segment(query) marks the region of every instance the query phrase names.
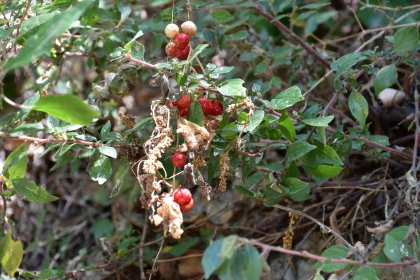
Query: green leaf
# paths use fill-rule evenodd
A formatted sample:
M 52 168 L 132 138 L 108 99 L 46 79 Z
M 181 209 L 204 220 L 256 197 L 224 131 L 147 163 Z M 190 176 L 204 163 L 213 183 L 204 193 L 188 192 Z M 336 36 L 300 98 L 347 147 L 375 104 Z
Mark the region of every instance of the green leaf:
M 222 95 L 227 96 L 246 96 L 246 88 L 244 87 L 243 86 L 244 81 L 241 79 L 233 79 L 226 81 L 220 88 L 219 86 L 219 91 Z
M 20 265 L 23 257 L 23 247 L 20 241 L 14 241 L 12 238 L 12 231 L 8 229 L 8 232 L 1 241 L 0 246 L 0 262 L 4 270 L 8 273 L 10 277 L 13 277 Z
M 202 126 L 204 125 L 204 115 L 200 103 L 195 100 L 194 99 L 190 106 L 188 113 L 188 121 L 199 125 Z
M 283 112 L 279 120 L 279 126 L 281 131 L 286 138 L 292 142 L 294 142 L 296 137 L 296 131 L 293 122 L 286 112 Z
M 330 259 L 341 259 L 346 257 L 349 251 L 349 249 L 343 245 L 335 245 L 326 249 L 321 255 L 323 257 Z M 326 261 L 323 265 L 323 262 L 317 261 L 314 266 L 314 270 L 315 268 L 317 270 L 321 268 L 322 271 L 328 273 L 334 272 L 346 267 L 348 265 L 346 264 L 338 263 L 334 263 Z
M 322 7 L 330 5 L 330 3 L 318 3 L 314 4 L 309 4 L 301 7 L 298 9 L 318 9 Z
M 383 251 L 387 258 L 394 262 L 398 262 L 402 261 L 402 259 L 413 255 L 413 251 L 412 248 L 407 246 L 407 242 L 404 240 L 407 234 L 408 226 L 401 226 L 396 228 L 389 232 L 385 235 Z
M 220 254 L 222 258 L 222 259 L 227 260 L 232 258 L 235 252 L 237 243 L 238 237 L 237 235 L 231 235 L 223 239 L 223 242 Z
M 190 57 L 188 59 L 188 63 L 190 63 L 201 53 L 210 45 L 207 44 L 201 44 L 195 47 L 195 48 L 190 55 Z
M 334 119 L 334 116 L 328 116 L 326 117 L 322 117 L 306 119 L 302 120 L 302 122 L 310 126 L 317 127 L 327 127 L 330 122 Z
M 316 154 L 315 154 L 317 162 L 323 163 L 325 164 L 340 165 L 344 165 L 336 151 L 331 147 L 326 145 L 327 146 L 320 146 L 315 150 Z
M 26 143 L 23 143 L 15 150 L 9 155 L 4 163 L 3 172 L 3 176 L 7 179 L 11 180 L 14 179 L 23 178 L 26 173 L 27 165 L 27 158 L 28 160 L 26 149 Z M 12 189 L 13 185 L 10 181 L 6 181 L 6 185 Z
M 374 268 L 372 267 L 363 267 L 356 271 L 356 272 L 354 275 L 353 280 L 376 280 L 379 278 L 376 276 L 376 272 Z
M 290 178 L 292 177 L 297 178 L 301 175 L 300 174 L 299 170 L 295 161 L 291 161 L 288 168 L 285 173 L 284 176 L 284 178 Z
M 416 25 L 411 26 L 405 27 L 397 31 L 394 36 L 393 45 L 393 50 L 398 53 L 404 53 L 411 52 L 416 50 L 419 42 L 419 27 Z
M 100 116 L 100 114 L 85 103 L 81 99 L 76 96 L 69 94 L 63 95 L 51 95 L 41 98 L 33 107 L 34 110 L 41 111 L 49 114 L 57 118 L 67 122 L 73 124 L 87 125 L 91 123 L 93 119 Z
M 135 43 L 131 45 L 131 57 L 132 57 L 138 60 L 143 61 L 144 61 L 144 57 L 145 49 L 144 45 L 138 42 L 133 42 Z
M 208 247 L 206 249 L 203 256 L 201 261 L 204 271 L 204 275 L 207 280 L 217 269 L 219 269 L 225 260 L 222 258 L 221 253 L 224 238 L 215 241 Z
M 254 71 L 253 70 L 254 75 L 258 75 L 264 73 L 267 69 L 267 64 L 263 61 L 261 62 L 255 66 Z
M 282 110 L 284 109 L 292 106 L 298 102 L 304 100 L 300 88 L 296 86 L 293 86 L 283 91 L 276 96 L 271 100 L 271 105 L 274 109 L 278 110 Z
M 229 36 L 230 40 L 235 41 L 243 40 L 247 38 L 249 34 L 247 30 L 241 30 Z
M 112 172 L 111 162 L 110 161 L 108 157 L 102 155 L 95 161 L 93 165 L 89 170 L 89 175 L 91 176 L 92 180 L 96 181 L 101 185 L 105 183 L 110 176 Z
M 136 33 L 136 34 L 124 47 L 125 50 L 128 51 L 130 50 L 133 44 L 139 37 L 143 36 L 143 34 L 142 30 L 141 30 Z
M 102 141 L 106 139 L 110 131 L 111 127 L 110 121 L 108 121 L 104 124 L 106 125 L 103 125 L 101 129 L 100 134 Z
M 117 158 L 117 152 L 115 148 L 107 146 L 100 146 L 98 149 L 100 153 L 106 156 L 113 158 Z
M 363 95 L 362 95 L 358 92 L 355 91 L 350 94 L 348 101 L 349 107 L 352 114 L 357 120 L 361 126 L 362 127 L 364 126 L 368 115 L 369 110 L 367 101 L 366 100 Z
M 358 62 L 366 59 L 369 58 L 363 55 L 359 52 L 354 52 L 349 54 L 348 54 L 340 58 L 331 64 L 331 69 L 335 71 L 336 71 L 336 73 L 334 79 L 336 79 L 346 72 L 351 68 Z
M 58 197 L 50 195 L 46 190 L 42 188 L 37 186 L 34 182 L 23 178 L 19 178 L 21 179 L 14 179 L 13 178 L 12 183 L 17 194 L 24 196 L 29 202 L 40 203 L 45 203 L 53 201 L 58 200 Z
M 34 57 L 38 58 L 48 52 L 53 45 L 55 38 L 65 32 L 84 12 L 88 8 L 95 2 L 93 1 L 82 1 L 72 7 L 61 13 L 56 15 L 41 25 L 36 36 L 32 36 L 24 43 L 22 48 L 18 53 L 16 57 L 12 58 L 6 63 L 5 68 L 6 72 L 17 67 L 24 66 L 30 63 Z
M 244 195 L 251 198 L 254 198 L 256 194 L 254 191 L 250 190 L 247 188 L 240 185 L 236 185 L 232 188 L 238 190 L 240 192 Z
M 395 64 L 391 64 L 386 66 L 379 70 L 377 76 L 374 80 L 374 89 L 376 94 L 378 94 L 385 89 L 393 85 L 394 85 L 398 78 L 397 69 L 396 71 Z
M 256 110 L 258 111 L 254 111 L 254 113 L 250 116 L 249 121 L 249 122 L 243 131 L 252 133 L 260 124 L 264 118 L 264 114 L 265 115 L 263 110 Z M 242 128 L 242 125 L 241 126 Z
M 289 177 L 291 178 L 285 178 L 280 184 L 289 189 L 288 190 L 289 195 L 294 194 L 304 189 L 308 189 L 309 185 L 309 183 L 302 182 L 302 181 L 297 178 L 293 178 Z
M 194 238 L 189 238 L 186 242 L 180 243 L 170 248 L 170 251 L 167 252 L 176 257 L 182 256 L 187 250 L 199 243 L 201 239 L 198 237 L 192 237 Z
M 305 171 L 315 176 L 322 178 L 328 179 L 333 177 L 339 174 L 343 169 L 343 168 L 335 166 L 324 165 L 312 166 L 305 165 L 303 166 L 305 170 Z
M 217 10 L 215 11 L 211 14 L 213 18 L 216 22 L 217 23 L 224 23 L 233 19 L 234 17 L 226 10 L 224 10 L 220 9 L 222 10 Z
M 114 231 L 114 226 L 111 220 L 105 218 L 93 222 L 93 232 L 96 240 L 102 237 L 108 237 L 112 235 Z
M 298 141 L 293 144 L 289 146 L 286 152 L 286 164 L 288 164 L 292 161 L 297 159 L 301 157 L 312 150 L 316 148 L 317 147 L 306 142 L 300 141 Z

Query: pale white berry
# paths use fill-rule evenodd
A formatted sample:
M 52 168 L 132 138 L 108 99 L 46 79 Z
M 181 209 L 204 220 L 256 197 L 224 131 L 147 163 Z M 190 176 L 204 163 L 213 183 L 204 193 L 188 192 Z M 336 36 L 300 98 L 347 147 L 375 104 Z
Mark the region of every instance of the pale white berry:
M 165 29 L 165 33 L 168 38 L 173 39 L 178 33 L 179 35 L 179 28 L 176 24 L 170 23 L 172 24 L 168 24 Z
M 186 34 L 191 37 L 192 36 L 196 33 L 197 28 L 195 24 L 191 21 L 185 21 L 181 26 L 182 32 Z

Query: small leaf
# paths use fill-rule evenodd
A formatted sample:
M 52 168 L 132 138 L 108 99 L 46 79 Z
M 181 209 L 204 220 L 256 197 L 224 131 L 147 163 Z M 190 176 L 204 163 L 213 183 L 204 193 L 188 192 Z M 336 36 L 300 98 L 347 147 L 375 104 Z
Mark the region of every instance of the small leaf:
M 103 125 L 101 129 L 100 134 L 102 141 L 106 139 L 110 131 L 111 127 L 110 121 L 108 121 L 104 124 L 106 125 Z
M 286 164 L 288 164 L 292 161 L 297 159 L 301 157 L 312 150 L 316 148 L 317 147 L 306 142 L 300 141 L 298 141 L 291 145 L 290 145 L 286 152 Z
M 254 75 L 258 75 L 264 73 L 267 69 L 267 64 L 263 61 L 261 62 L 255 66 L 254 71 L 253 70 L 254 74 Z
M 308 125 L 315 127 L 327 127 L 330 122 L 334 119 L 334 116 L 328 116 L 326 117 L 322 117 L 307 119 L 302 120 L 302 122 Z
M 313 166 L 309 166 L 305 165 L 303 166 L 305 170 L 305 171 L 315 176 L 322 178 L 328 179 L 333 177 L 339 174 L 343 169 L 343 168 L 335 166 L 323 165 Z
M 395 52 L 400 53 L 405 53 L 409 52 L 414 51 L 416 50 L 419 42 L 419 27 L 416 25 L 411 26 L 405 27 L 397 31 L 394 36 L 393 43 L 393 48 Z
M 128 165 L 124 170 L 121 175 L 117 180 L 111 192 L 110 198 L 111 198 L 117 195 L 119 192 L 124 182 L 125 177 L 130 169 Z
M 126 51 L 130 50 L 133 44 L 139 37 L 143 36 L 143 33 L 141 29 L 140 31 L 138 31 L 134 37 L 124 46 L 124 48 Z
M 282 110 L 284 109 L 292 106 L 298 102 L 304 100 L 303 96 L 302 96 L 300 88 L 296 86 L 293 86 L 283 91 L 272 99 L 271 101 L 271 105 L 274 109 L 278 110 Z
M 201 44 L 195 47 L 195 48 L 190 55 L 190 57 L 188 59 L 188 63 L 190 63 L 202 52 L 210 45 L 207 44 Z
M 10 277 L 13 277 L 20 265 L 23 257 L 23 247 L 20 241 L 14 241 L 12 238 L 12 232 L 10 229 L 7 234 L 2 238 L 0 245 L 0 262 L 5 271 L 9 274 Z
M 144 61 L 144 57 L 145 49 L 144 45 L 138 42 L 134 42 L 134 43 L 131 47 L 131 57 L 133 57 L 135 59 L 142 61 Z
M 223 242 L 221 251 L 220 256 L 221 254 L 222 259 L 226 260 L 232 258 L 234 254 L 236 249 L 236 245 L 238 237 L 237 235 L 231 235 L 223 239 Z
M 194 99 L 190 106 L 188 113 L 188 121 L 199 125 L 202 126 L 204 125 L 204 116 L 202 108 L 200 104 L 200 103 L 195 100 Z
M 20 179 L 13 179 L 12 182 L 14 189 L 15 190 L 17 194 L 24 196 L 29 202 L 40 203 L 45 203 L 53 201 L 58 200 L 58 197 L 50 195 L 44 188 L 39 187 L 32 181 L 27 180 L 27 179 L 22 178 Z
M 281 131 L 286 138 L 292 142 L 296 141 L 295 140 L 296 134 L 295 128 L 293 122 L 286 112 L 284 112 L 281 116 L 279 122 L 279 126 Z
M 264 118 L 264 114 L 265 115 L 263 110 L 256 110 L 258 111 L 254 111 L 254 113 L 250 116 L 249 121 L 249 122 L 243 131 L 252 133 L 260 124 Z M 242 125 L 241 126 L 242 128 Z
M 4 163 L 3 175 L 5 178 L 10 180 L 13 179 L 23 178 L 26 173 L 27 165 L 27 158 L 28 160 L 26 149 L 26 143 L 23 143 L 15 150 L 9 155 Z M 6 181 L 6 185 L 10 188 L 14 187 L 10 181 Z
M 201 261 L 204 271 L 204 276 L 207 280 L 217 269 L 219 269 L 225 260 L 223 258 L 222 260 L 221 252 L 224 238 L 215 241 L 208 247 L 206 249 L 203 256 Z
M 288 193 L 289 195 L 294 194 L 304 189 L 306 189 L 309 187 L 309 183 L 302 182 L 302 181 L 297 178 L 285 178 L 281 183 L 284 187 L 288 188 Z
M 366 59 L 369 58 L 363 55 L 359 52 L 354 52 L 349 54 L 348 54 L 340 58 L 331 64 L 331 69 L 335 71 L 336 71 L 336 73 L 334 79 L 336 79 L 346 72 L 351 68 L 358 62 Z
M 369 110 L 367 101 L 366 100 L 363 95 L 356 91 L 355 91 L 350 94 L 348 101 L 349 107 L 352 114 L 358 121 L 362 127 L 364 126 L 368 115 Z
M 113 158 L 117 158 L 117 152 L 115 148 L 107 146 L 100 146 L 98 149 L 100 153 L 106 156 Z
M 335 245 L 326 249 L 321 255 L 323 257 L 330 259 L 341 259 L 346 257 L 349 251 L 349 249 L 343 245 Z M 339 263 L 334 263 L 326 261 L 323 265 L 323 262 L 317 261 L 314 266 L 314 269 L 320 269 L 324 272 L 329 273 L 340 270 L 340 269 L 344 268 L 348 265 L 347 264 Z
M 374 89 L 376 94 L 378 94 L 384 90 L 385 89 L 393 85 L 394 85 L 398 78 L 398 75 L 395 66 L 395 64 L 391 64 L 386 66 L 379 70 L 377 76 L 374 80 Z
M 356 271 L 356 272 L 354 275 L 353 280 L 376 280 L 378 279 L 375 269 L 372 267 L 363 267 Z
M 213 18 L 216 22 L 217 23 L 224 23 L 233 19 L 234 17 L 226 10 L 224 10 L 220 9 L 215 11 L 211 14 Z
M 65 121 L 71 124 L 87 125 L 91 123 L 93 119 L 100 116 L 99 112 L 98 112 L 93 109 L 79 98 L 73 95 L 69 94 L 63 95 L 51 95 L 41 98 L 33 107 L 34 110 L 41 111 L 49 114 L 57 118 Z
M 233 79 L 226 81 L 220 88 L 219 86 L 219 91 L 222 95 L 229 96 L 246 96 L 246 88 L 244 87 L 243 86 L 244 81 L 240 79 Z
M 101 185 L 105 183 L 110 176 L 112 172 L 111 162 L 110 161 L 108 157 L 102 155 L 95 161 L 93 165 L 89 170 L 89 175 L 91 176 L 92 180 L 96 181 Z
M 412 248 L 407 246 L 405 239 L 408 230 L 408 226 L 401 226 L 396 228 L 389 232 L 385 235 L 383 251 L 387 258 L 394 262 L 398 262 L 402 261 L 402 259 L 413 255 L 413 251 Z
M 256 194 L 255 193 L 254 191 L 250 190 L 247 188 L 240 185 L 236 185 L 232 188 L 237 190 L 239 191 L 244 195 L 251 198 L 254 198 Z

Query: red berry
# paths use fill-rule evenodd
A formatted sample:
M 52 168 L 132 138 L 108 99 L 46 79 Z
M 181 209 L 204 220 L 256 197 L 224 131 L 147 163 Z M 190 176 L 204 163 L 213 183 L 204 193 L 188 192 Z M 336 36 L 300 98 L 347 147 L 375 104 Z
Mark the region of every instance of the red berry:
M 177 107 L 180 109 L 187 108 L 189 107 L 191 103 L 190 98 L 188 95 L 184 95 L 180 96 L 177 100 Z
M 192 198 L 191 200 L 187 205 L 183 206 L 180 205 L 180 208 L 181 212 L 187 212 L 191 211 L 194 206 L 194 201 Z
M 171 100 L 172 106 L 175 106 L 173 107 L 177 106 L 177 100 Z
M 176 57 L 180 60 L 186 60 L 188 58 L 190 50 L 190 47 L 188 46 L 182 49 L 180 48 L 176 48 L 175 53 L 175 57 Z
M 188 35 L 183 33 L 181 33 L 176 35 L 174 41 L 177 48 L 182 49 L 186 48 L 189 44 L 190 40 Z
M 186 163 L 186 156 L 184 154 L 180 153 L 175 153 L 172 158 L 172 162 L 174 166 L 179 167 L 183 167 Z
M 165 50 L 166 54 L 171 57 L 175 57 L 176 47 L 174 42 L 170 42 L 166 45 Z
M 212 101 L 211 103 L 213 107 L 213 115 L 216 116 L 221 115 L 223 112 L 223 105 L 220 101 L 216 100 Z
M 178 188 L 174 193 L 174 202 L 178 203 L 181 206 L 185 206 L 189 204 L 192 199 L 192 195 L 189 189 L 185 188 Z
M 179 112 L 180 116 L 181 116 L 183 117 L 188 115 L 189 109 L 190 108 L 182 108 L 178 110 L 180 111 Z
M 206 98 L 200 98 L 198 101 L 200 104 L 202 108 L 204 115 L 213 115 L 214 110 L 213 107 L 212 103 Z

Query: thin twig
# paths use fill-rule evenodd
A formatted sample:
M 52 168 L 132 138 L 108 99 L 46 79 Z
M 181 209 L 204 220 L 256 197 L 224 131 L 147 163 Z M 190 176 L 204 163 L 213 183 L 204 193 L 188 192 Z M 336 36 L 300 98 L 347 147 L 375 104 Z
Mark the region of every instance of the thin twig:
M 307 258 L 312 259 L 323 262 L 325 261 L 329 261 L 333 263 L 339 263 L 353 265 L 365 266 L 369 266 L 381 268 L 398 267 L 412 266 L 418 263 L 414 261 L 403 262 L 385 263 L 378 263 L 359 261 L 352 260 L 343 258 L 344 259 L 330 259 L 320 256 L 304 251 L 303 252 L 287 249 L 280 247 L 268 245 L 253 239 L 249 240 L 250 244 L 260 247 L 264 249 L 268 249 L 272 251 L 294 255 Z
M 17 28 L 16 34 L 16 38 L 18 37 L 20 32 L 20 28 L 26 16 L 30 6 L 31 2 L 31 0 L 27 0 L 27 4 L 23 15 L 21 19 L 20 20 L 19 24 Z M 17 55 L 17 44 L 15 40 L 14 49 L 14 50 Z
M 295 213 L 308 219 L 319 225 L 322 228 L 333 234 L 336 238 L 342 241 L 349 249 L 353 251 L 354 255 L 358 257 L 363 259 L 363 256 L 345 239 L 339 234 L 337 233 L 332 229 L 311 216 L 301 211 L 291 208 L 281 205 L 274 205 L 272 207 L 284 210 L 284 211 L 291 212 Z
M 1 91 L 0 94 L 0 96 L 5 102 L 14 107 L 21 109 L 31 110 L 32 108 L 32 106 L 21 105 L 14 102 L 4 95 L 3 91 Z

